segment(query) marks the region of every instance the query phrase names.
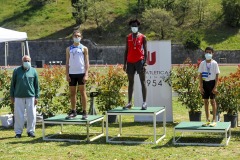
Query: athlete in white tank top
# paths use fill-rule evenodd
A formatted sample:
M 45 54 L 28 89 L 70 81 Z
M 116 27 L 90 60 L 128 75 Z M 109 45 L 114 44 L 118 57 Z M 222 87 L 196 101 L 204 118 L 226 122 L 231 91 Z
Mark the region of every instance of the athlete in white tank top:
M 83 48 L 86 47 L 81 44 L 78 45 L 80 46 L 76 46 L 72 45 L 69 47 L 70 51 L 69 50 L 70 55 L 69 60 L 69 74 L 81 74 L 85 73 L 85 66 L 84 55 Z
M 70 92 L 71 110 L 68 114 L 66 118 L 67 119 L 71 119 L 76 117 L 77 115 L 76 107 L 77 97 L 77 88 L 79 89 L 81 97 L 81 102 L 83 111 L 82 114 L 82 119 L 87 119 L 87 103 L 86 84 L 88 77 L 89 61 L 88 48 L 84 46 L 80 43 L 80 41 L 82 37 L 81 33 L 78 31 L 74 31 L 73 34 L 72 39 L 73 37 L 74 44 L 67 48 L 66 51 L 66 79 L 69 83 Z

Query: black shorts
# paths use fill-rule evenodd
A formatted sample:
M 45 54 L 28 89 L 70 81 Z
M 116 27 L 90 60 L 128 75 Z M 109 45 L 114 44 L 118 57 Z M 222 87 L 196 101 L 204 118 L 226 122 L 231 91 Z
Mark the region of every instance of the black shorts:
M 208 98 L 212 99 L 215 99 L 215 94 L 212 93 L 212 91 L 215 85 L 215 80 L 210 80 L 212 81 L 203 81 L 203 85 L 204 93 L 202 96 L 203 99 L 210 99 Z
M 77 86 L 77 84 L 80 85 L 84 85 L 83 78 L 85 75 L 86 74 L 69 74 L 69 76 L 71 80 L 69 83 L 69 86 Z
M 135 63 L 131 63 L 127 62 L 127 68 L 126 72 L 129 74 L 135 74 L 136 70 L 138 74 L 142 72 L 143 70 L 144 62 L 146 61 L 142 60 L 141 60 Z

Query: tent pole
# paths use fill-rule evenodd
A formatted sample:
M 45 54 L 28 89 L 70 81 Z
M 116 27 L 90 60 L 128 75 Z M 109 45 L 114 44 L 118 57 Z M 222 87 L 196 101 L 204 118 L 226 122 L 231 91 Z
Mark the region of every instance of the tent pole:
M 29 49 L 28 42 L 27 40 L 26 43 L 27 55 L 30 57 Z
M 23 57 L 25 54 L 25 43 L 23 42 L 21 42 L 22 54 Z
M 7 67 L 7 63 L 8 49 L 8 42 L 5 42 L 5 67 Z

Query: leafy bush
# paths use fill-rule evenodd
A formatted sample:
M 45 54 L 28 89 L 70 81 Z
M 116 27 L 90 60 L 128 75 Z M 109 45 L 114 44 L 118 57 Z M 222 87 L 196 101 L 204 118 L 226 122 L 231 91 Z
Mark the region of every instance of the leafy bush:
M 10 97 L 10 92 L 11 78 L 12 76 L 10 72 L 5 68 L 6 69 L 0 69 L 0 93 L 2 93 L 3 97 L 3 98 L 0 102 L 0 108 L 5 107 L 10 107 L 11 113 L 14 113 L 14 106 L 11 102 Z
M 203 102 L 202 97 L 199 90 L 199 86 L 198 75 L 199 75 L 198 70 L 198 66 L 192 64 L 186 63 L 182 65 L 179 65 L 176 69 L 172 71 L 171 75 L 172 83 L 172 87 L 174 91 L 178 93 L 178 102 L 179 100 L 182 104 L 188 108 L 190 112 L 196 112 L 200 111 L 203 105 Z
M 199 34 L 195 32 L 185 32 L 183 40 L 183 43 L 186 49 L 190 49 L 192 50 L 199 49 L 201 42 L 201 38 L 200 34 Z
M 238 111 L 240 111 L 240 66 L 239 66 L 237 71 L 233 73 L 232 73 L 228 76 L 226 76 L 219 78 L 219 82 L 218 87 L 219 94 L 216 99 L 217 101 L 218 106 L 218 110 L 221 112 L 227 112 L 227 114 L 232 115 L 237 114 Z
M 37 109 L 46 117 L 50 117 L 54 115 L 63 109 L 64 106 L 60 103 L 59 96 L 56 96 L 63 83 L 65 79 L 64 80 L 65 75 L 65 71 L 63 67 L 59 66 L 55 66 L 55 65 L 51 68 L 50 66 L 46 65 L 44 65 L 44 69 L 43 70 L 39 75 L 41 76 L 40 81 L 40 94 L 39 101 L 38 105 L 41 107 Z
M 121 89 L 127 85 L 127 77 L 124 72 L 122 66 L 118 65 L 114 66 L 110 66 L 109 65 L 107 74 L 102 75 L 97 78 L 99 78 L 97 81 L 97 86 L 96 90 L 100 93 L 97 97 L 96 100 L 97 105 L 98 103 L 98 110 L 104 114 L 104 112 L 110 110 L 119 106 L 123 106 L 125 102 L 124 99 L 125 95 L 122 91 Z

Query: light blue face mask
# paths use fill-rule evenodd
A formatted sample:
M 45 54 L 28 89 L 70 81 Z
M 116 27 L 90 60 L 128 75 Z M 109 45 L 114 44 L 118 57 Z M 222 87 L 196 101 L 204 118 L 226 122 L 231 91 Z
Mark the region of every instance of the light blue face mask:
M 138 27 L 131 27 L 131 29 L 133 33 L 137 33 L 138 31 Z
M 73 38 L 74 43 L 80 43 L 81 38 Z
M 25 69 L 29 69 L 31 66 L 31 62 L 23 62 L 23 66 Z
M 212 54 L 208 53 L 206 53 L 205 56 L 206 60 L 211 60 L 212 58 Z

